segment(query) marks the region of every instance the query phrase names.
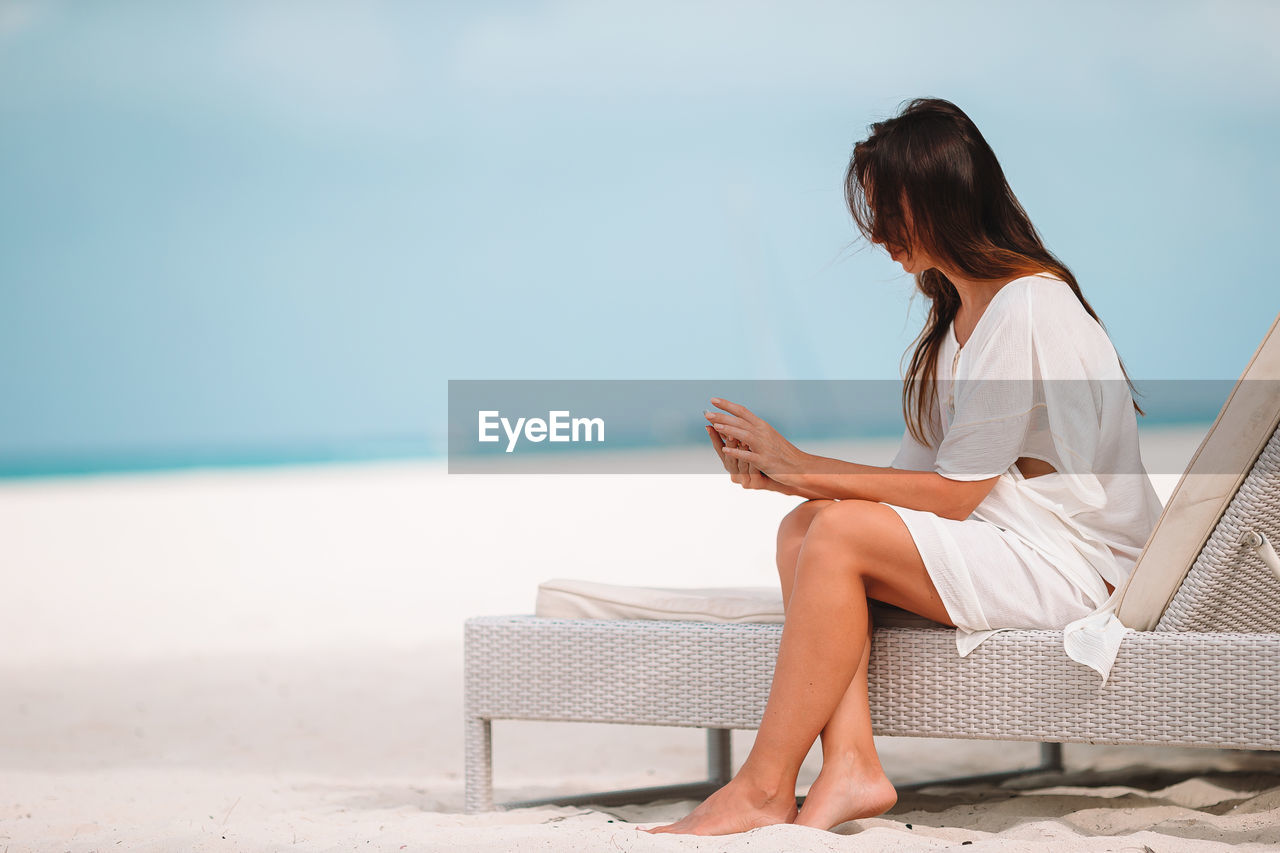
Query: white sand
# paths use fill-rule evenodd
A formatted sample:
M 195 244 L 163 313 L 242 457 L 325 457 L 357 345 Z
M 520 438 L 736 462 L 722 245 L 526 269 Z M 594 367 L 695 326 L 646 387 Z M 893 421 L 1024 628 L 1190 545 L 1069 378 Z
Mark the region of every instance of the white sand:
M 555 576 L 666 585 L 772 584 L 775 523 L 797 500 L 741 490 L 721 477 L 446 476 L 440 463 L 385 464 L 62 479 L 0 483 L 0 679 L 0 850 L 825 850 L 934 849 L 974 841 L 966 850 L 1160 850 L 1273 849 L 1280 844 L 1280 765 L 1271 754 L 1066 745 L 1067 778 L 1028 780 L 1032 788 L 929 789 L 905 793 L 891 814 L 840 826 L 838 834 L 780 826 L 721 840 L 649 836 L 634 828 L 680 817 L 694 804 L 671 803 L 604 811 L 562 807 L 462 816 L 461 623 L 472 614 L 530 612 L 537 582 Z M 495 727 L 497 795 L 506 799 L 693 780 L 704 771 L 700 731 L 560 724 L 498 723 Z M 891 778 L 900 783 L 1033 763 L 1036 745 L 884 738 L 879 750 Z M 1144 456 L 1153 470 L 1189 458 L 1204 428 L 1144 433 Z M 884 465 L 897 442 L 878 442 L 828 454 Z M 753 733 L 736 732 L 735 758 L 745 757 Z M 819 767 L 811 754 L 801 783 L 811 780 Z M 1165 496 L 1177 477 L 1156 480 Z

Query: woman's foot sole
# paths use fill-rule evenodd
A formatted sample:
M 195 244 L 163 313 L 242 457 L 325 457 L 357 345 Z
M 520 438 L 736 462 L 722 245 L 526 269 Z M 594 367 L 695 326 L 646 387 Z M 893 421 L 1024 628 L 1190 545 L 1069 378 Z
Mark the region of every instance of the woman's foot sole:
M 880 815 L 892 808 L 897 803 L 897 791 L 889 780 L 880 772 L 864 773 L 830 772 L 825 768 L 812 785 L 795 820 L 795 824 L 829 830 L 845 822 Z

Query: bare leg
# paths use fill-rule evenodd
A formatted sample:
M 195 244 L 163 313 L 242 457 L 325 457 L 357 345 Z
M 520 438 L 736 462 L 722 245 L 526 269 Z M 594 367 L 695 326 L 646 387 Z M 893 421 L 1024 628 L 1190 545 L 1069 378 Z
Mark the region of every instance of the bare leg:
M 897 800 L 897 793 L 881 766 L 872 734 L 868 696 L 867 672 L 870 659 L 870 633 L 858 671 L 836 710 L 822 732 L 822 771 L 811 787 L 795 824 L 827 829 L 860 817 L 867 817 L 888 811 Z M 911 574 L 917 570 L 927 578 L 928 574 L 908 530 L 896 513 L 882 506 L 874 510 L 881 532 L 866 544 L 882 562 L 904 557 L 909 548 L 916 553 Z M 778 531 L 778 575 L 782 581 L 783 601 L 790 595 L 791 582 L 788 578 L 788 566 L 794 572 L 809 524 L 821 506 L 799 505 Z M 951 623 L 929 580 L 926 596 L 907 602 L 882 584 L 877 584 L 879 597 L 942 622 Z
M 868 696 L 868 675 L 872 622 L 868 614 L 866 642 L 857 672 L 821 735 L 823 759 L 822 770 L 812 786 L 795 823 L 828 829 L 846 821 L 884 813 L 897 802 L 896 791 L 880 764 L 873 739 Z M 801 547 L 812 520 L 826 502 L 811 501 L 798 507 L 780 524 L 777 547 L 777 564 L 785 607 L 790 599 Z
M 902 589 L 895 601 L 881 593 L 875 597 L 905 606 L 916 603 L 926 613 L 942 606 L 920 562 L 915 571 L 903 564 L 901 535 L 905 537 L 913 559 L 920 561 L 913 542 L 895 513 L 884 505 L 863 501 L 840 501 L 823 506 L 811 524 L 800 551 L 770 695 L 753 748 L 736 777 L 683 820 L 651 831 L 702 834 L 725 834 L 794 818 L 794 787 L 804 755 L 832 717 L 865 661 L 869 632 L 866 600 L 869 588 Z M 822 795 L 812 812 L 823 817 L 837 810 L 821 803 Z M 899 529 L 895 530 L 884 513 L 891 514 Z M 838 788 L 830 778 L 824 789 Z M 890 565 L 875 562 L 890 557 Z
M 777 541 L 776 562 L 785 609 L 789 605 L 801 548 L 810 526 L 818 511 L 835 502 L 822 500 L 811 500 L 799 506 L 786 517 L 780 526 Z M 869 659 L 869 643 L 873 626 L 868 615 L 867 648 L 860 663 L 858 672 L 832 718 L 822 732 L 824 763 L 828 757 L 831 738 L 841 742 L 841 731 L 850 728 L 841 721 L 853 711 L 855 720 L 859 716 L 856 712 L 859 695 L 867 696 L 866 682 Z M 867 718 L 867 732 L 870 736 L 869 712 Z

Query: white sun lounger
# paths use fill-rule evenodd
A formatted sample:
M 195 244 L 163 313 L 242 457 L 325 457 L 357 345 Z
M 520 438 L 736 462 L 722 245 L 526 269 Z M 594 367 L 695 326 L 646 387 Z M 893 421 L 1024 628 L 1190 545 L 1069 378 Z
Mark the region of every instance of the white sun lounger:
M 1123 640 L 1101 690 L 1098 673 L 1066 656 L 1062 631 L 1018 630 L 998 633 L 965 658 L 957 656 L 953 629 L 887 606 L 874 606 L 869 683 L 873 727 L 876 735 L 1033 741 L 1042 743 L 1042 770 L 1060 767 L 1060 743 L 1159 745 L 1280 750 L 1280 566 L 1270 542 L 1280 542 L 1280 321 L 1276 319 L 1173 492 L 1130 578 L 1114 597 L 1117 620 L 1099 619 L 1098 635 Z M 555 581 L 541 588 L 539 613 L 572 614 L 572 618 L 533 615 L 472 618 L 465 626 L 466 810 L 473 812 L 493 809 L 491 724 L 495 720 L 538 720 L 696 727 L 708 730 L 708 779 L 697 783 L 551 799 L 541 802 L 617 804 L 668 797 L 704 797 L 730 778 L 729 730 L 758 728 L 766 704 L 782 628 L 780 595 L 774 590 L 672 591 Z

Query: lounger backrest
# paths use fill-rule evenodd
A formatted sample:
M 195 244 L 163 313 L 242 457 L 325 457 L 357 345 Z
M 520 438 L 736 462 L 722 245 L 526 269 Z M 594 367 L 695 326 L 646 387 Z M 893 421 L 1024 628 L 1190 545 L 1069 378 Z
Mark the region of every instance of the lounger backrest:
M 1157 524 L 1124 587 L 1116 615 L 1124 625 L 1137 630 L 1230 631 L 1280 632 L 1280 581 L 1241 539 L 1249 530 L 1259 531 L 1280 547 L 1280 364 L 1280 319 L 1278 315 L 1169 498 Z

